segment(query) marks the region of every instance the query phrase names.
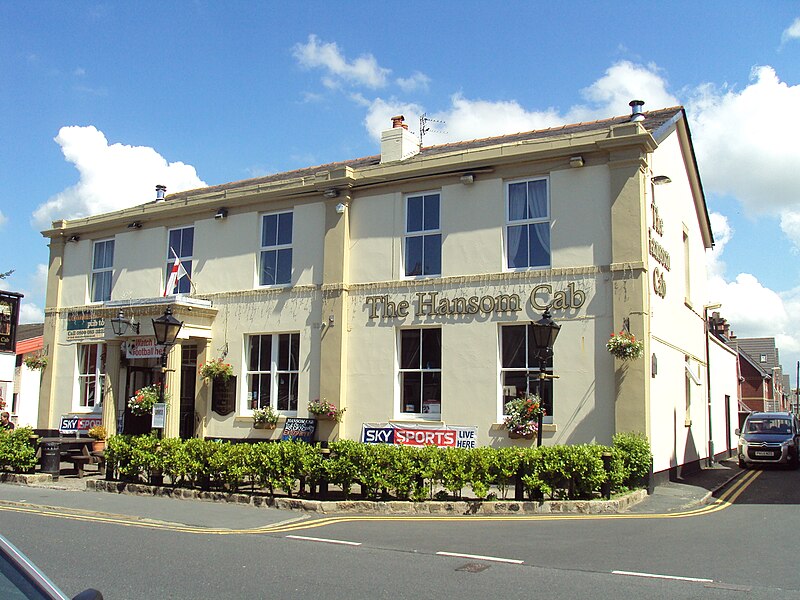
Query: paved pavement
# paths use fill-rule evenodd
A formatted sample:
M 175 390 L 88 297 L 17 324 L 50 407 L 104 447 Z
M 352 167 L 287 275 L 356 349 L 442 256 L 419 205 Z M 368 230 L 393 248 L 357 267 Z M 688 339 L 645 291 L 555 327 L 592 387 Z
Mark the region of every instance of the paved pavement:
M 451 506 L 449 510 L 440 505 L 455 505 L 460 503 L 367 503 L 349 502 L 345 503 L 306 501 L 291 499 L 281 503 L 267 505 L 273 508 L 287 508 L 295 511 L 324 514 L 377 512 L 385 514 L 399 514 L 407 511 L 416 514 L 479 514 L 549 512 L 630 512 L 649 514 L 660 514 L 690 509 L 713 501 L 716 493 L 742 473 L 735 459 L 726 459 L 656 487 L 651 495 L 637 494 L 634 499 L 598 508 L 599 501 L 593 502 L 594 506 L 587 508 L 587 503 L 553 503 L 553 507 L 542 507 L 535 503 L 519 503 L 521 508 L 508 509 L 508 503 L 488 503 L 478 511 L 473 505 L 462 506 Z M 7 484 L 25 485 L 31 487 L 87 493 L 103 493 L 106 483 L 102 475 L 92 466 L 87 467 L 83 478 L 78 478 L 71 465 L 63 462 L 61 474 L 56 482 L 47 474 L 19 476 L 3 475 L 0 480 Z M 230 498 L 224 499 L 224 494 L 198 495 L 203 501 L 216 500 L 231 504 Z M 140 486 L 137 495 L 148 497 L 154 494 L 148 486 Z M 240 505 L 248 499 L 233 502 Z M 251 501 L 250 506 L 262 505 Z M 184 497 L 181 501 L 194 501 Z

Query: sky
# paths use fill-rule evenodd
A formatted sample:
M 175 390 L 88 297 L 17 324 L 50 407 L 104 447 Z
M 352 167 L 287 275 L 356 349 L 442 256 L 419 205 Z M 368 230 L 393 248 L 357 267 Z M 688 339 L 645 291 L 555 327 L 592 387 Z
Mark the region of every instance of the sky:
M 404 114 L 411 129 L 417 129 L 421 113 L 436 121 L 424 139 L 425 146 L 629 114 L 628 101 L 642 98 L 646 110 L 682 105 L 686 109 L 716 243 L 709 255 L 709 303 L 722 303 L 721 311 L 738 337 L 775 337 L 785 371 L 794 378 L 800 347 L 800 118 L 800 3 L 786 0 L 759 1 L 517 2 L 329 2 L 147 1 L 129 2 L 0 0 L 0 273 L 15 269 L 0 288 L 25 293 L 20 322 L 42 322 L 48 248 L 40 232 L 56 220 L 116 210 L 154 200 L 156 183 L 166 185 L 169 193 L 379 153 L 379 135 L 394 114 Z

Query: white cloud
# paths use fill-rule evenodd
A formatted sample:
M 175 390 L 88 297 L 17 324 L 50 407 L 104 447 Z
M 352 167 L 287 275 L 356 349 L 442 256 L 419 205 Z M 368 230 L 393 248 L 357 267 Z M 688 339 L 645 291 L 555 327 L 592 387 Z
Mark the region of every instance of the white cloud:
M 794 21 L 782 34 L 781 42 L 785 43 L 791 40 L 800 38 L 800 18 L 796 18 Z
M 55 140 L 60 146 L 66 160 L 74 164 L 80 175 L 79 182 L 57 194 L 36 209 L 33 215 L 34 224 L 41 228 L 48 228 L 53 220 L 74 218 L 113 211 L 151 201 L 155 196 L 155 185 L 160 184 L 166 185 L 169 193 L 202 187 L 207 185 L 198 178 L 194 167 L 180 162 L 170 163 L 150 147 L 109 144 L 104 134 L 92 126 L 72 126 L 61 128 Z
M 24 298 L 20 306 L 19 321 L 20 324 L 36 323 L 42 323 L 44 320 L 44 310 L 36 304 L 28 302 L 26 302 Z
M 0 211 L 0 227 L 4 226 L 7 222 L 8 220 L 7 216 L 2 213 L 2 211 Z
M 572 106 L 564 114 L 553 108 L 542 110 L 528 110 L 513 100 L 500 100 L 470 99 L 459 93 L 452 95 L 449 106 L 439 111 L 428 111 L 428 118 L 444 121 L 443 125 L 432 123 L 431 128 L 424 141 L 426 146 L 449 142 L 474 139 L 558 126 L 567 123 L 606 118 L 610 115 L 624 115 L 630 111 L 628 104 L 633 98 L 646 100 L 646 109 L 679 105 L 679 101 L 666 91 L 667 84 L 655 65 L 643 66 L 624 61 L 611 66 L 602 77 L 581 92 L 587 103 Z M 391 116 L 403 114 L 412 131 L 419 128 L 414 126 L 425 109 L 418 104 L 393 98 L 389 99 L 377 98 L 371 101 L 359 96 L 354 98 L 368 108 L 365 126 L 373 139 L 379 139 L 381 132 L 389 127 Z
M 796 150 L 796 141 L 800 133 L 800 122 L 790 117 L 800 103 L 800 86 L 790 86 L 780 81 L 772 67 L 764 66 L 753 70 L 751 83 L 741 91 L 707 85 L 699 87 L 688 104 L 688 110 L 697 157 L 706 188 L 719 194 L 733 196 L 752 214 L 780 214 L 797 206 L 800 183 L 800 155 Z
M 714 248 L 706 252 L 707 266 L 707 270 L 709 277 L 717 276 L 723 278 L 726 265 L 722 260 L 722 256 L 725 247 L 732 237 L 735 231 L 730 225 L 727 217 L 719 213 L 712 212 L 709 215 L 712 231 L 715 242 Z
M 334 87 L 338 79 L 373 88 L 379 88 L 386 85 L 387 78 L 391 71 L 380 66 L 372 54 L 365 54 L 349 62 L 335 42 L 321 42 L 316 35 L 311 34 L 306 44 L 296 44 L 293 49 L 293 54 L 300 64 L 308 68 L 323 68 L 328 72 L 324 82 L 327 87 Z
M 662 108 L 679 105 L 679 100 L 667 91 L 667 82 L 656 65 L 652 64 L 645 66 L 626 61 L 621 61 L 611 66 L 602 77 L 580 92 L 584 99 L 588 102 L 588 106 L 577 106 L 569 110 L 567 122 L 585 121 L 591 119 L 606 118 L 610 116 L 626 114 L 629 110 L 629 101 L 636 99 L 645 101 L 645 110 Z
M 415 71 L 410 78 L 397 78 L 396 81 L 397 84 L 403 92 L 407 93 L 419 90 L 427 90 L 431 79 L 426 75 L 418 71 Z

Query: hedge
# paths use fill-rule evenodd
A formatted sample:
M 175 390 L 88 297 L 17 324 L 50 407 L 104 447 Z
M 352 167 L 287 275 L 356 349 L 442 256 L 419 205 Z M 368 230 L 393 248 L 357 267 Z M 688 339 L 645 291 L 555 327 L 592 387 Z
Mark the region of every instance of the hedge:
M 12 430 L 0 430 L 0 467 L 4 470 L 11 470 L 18 473 L 29 472 L 35 468 L 36 462 L 36 450 L 35 445 L 31 442 L 33 431 L 30 427 L 18 427 Z
M 276 442 L 236 443 L 194 439 L 183 441 L 175 439 L 159 440 L 151 436 L 113 436 L 107 441 L 106 460 L 118 477 L 128 481 L 147 481 L 153 474 L 164 474 L 173 486 L 230 491 L 259 488 L 272 495 L 278 490 L 290 496 L 296 493 L 313 496 L 318 488 L 323 489 L 329 484 L 339 487 L 346 498 L 351 497 L 354 485 L 359 484 L 362 497 L 373 499 L 423 500 L 427 498 L 460 498 L 463 489 L 469 489 L 475 498 L 499 497 L 506 499 L 512 484 L 519 480 L 529 498 L 582 499 L 596 497 L 603 482 L 610 480 L 612 491 L 619 492 L 641 486 L 651 466 L 652 457 L 647 439 L 639 434 L 616 434 L 611 447 L 595 444 L 499 448 L 481 447 L 472 449 L 427 447 L 421 448 L 382 444 L 365 444 L 348 440 L 334 441 L 325 449 L 318 445 L 290 441 Z M 610 454 L 610 468 L 607 474 L 603 462 L 603 453 Z

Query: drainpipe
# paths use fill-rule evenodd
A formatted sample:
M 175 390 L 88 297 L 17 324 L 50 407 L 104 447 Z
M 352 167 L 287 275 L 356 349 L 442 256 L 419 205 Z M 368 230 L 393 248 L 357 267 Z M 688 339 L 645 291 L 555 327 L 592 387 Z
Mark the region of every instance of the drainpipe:
M 721 303 L 720 304 L 704 305 L 703 309 L 705 344 L 706 364 L 707 391 L 708 431 L 708 457 L 707 466 L 712 467 L 714 463 L 714 456 L 715 458 L 712 423 L 712 405 L 711 382 L 710 355 L 710 331 L 708 323 L 708 313 L 709 309 L 717 309 L 721 307 Z

